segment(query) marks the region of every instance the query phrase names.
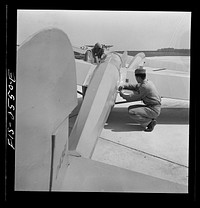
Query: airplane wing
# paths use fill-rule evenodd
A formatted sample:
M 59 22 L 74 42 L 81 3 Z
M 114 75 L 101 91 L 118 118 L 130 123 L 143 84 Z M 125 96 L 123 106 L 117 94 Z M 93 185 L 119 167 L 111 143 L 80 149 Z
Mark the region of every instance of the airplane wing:
M 85 55 L 85 52 L 88 50 L 84 49 L 83 49 L 79 47 L 74 46 L 72 47 L 73 49 L 75 58 L 78 59 L 84 59 Z
M 162 62 L 158 62 L 157 65 L 154 61 L 153 64 L 147 64 L 145 63 L 144 67 L 146 70 L 147 75 L 147 79 L 151 80 L 155 85 L 157 88 L 161 96 L 162 97 L 178 99 L 189 100 L 190 80 L 190 76 L 189 72 L 182 70 L 183 71 L 177 70 L 178 66 L 177 64 L 174 64 L 171 62 L 166 63 Z M 134 71 L 129 69 L 127 71 L 126 81 L 130 84 L 135 84 L 137 83 L 135 79 Z M 144 61 L 148 63 L 148 58 Z
M 87 45 L 89 44 L 85 45 L 89 47 L 94 47 L 94 45 Z
M 109 48 L 114 46 L 112 45 L 104 45 Z
M 122 78 L 121 81 L 121 85 L 126 84 L 137 84 L 134 72 L 138 65 L 142 65 L 146 69 L 147 75 L 147 79 L 151 80 L 155 85 L 160 93 L 161 97 L 172 98 L 176 99 L 189 100 L 190 80 L 190 75 L 188 70 L 189 68 L 189 64 L 187 64 L 182 61 L 178 64 L 175 60 L 167 61 L 167 59 L 160 57 L 145 57 L 145 54 L 141 52 L 134 56 L 128 56 L 127 53 L 122 55 L 125 61 L 121 70 L 121 74 Z
M 78 85 L 83 86 L 87 86 L 89 83 L 89 81 L 97 65 L 92 64 L 84 61 L 83 60 L 79 60 L 75 59 L 76 68 L 77 84 Z
M 169 62 L 163 61 L 159 59 L 146 57 L 144 53 L 139 53 L 135 56 L 128 56 L 126 50 L 123 54 L 119 54 L 122 60 L 120 84 L 136 84 L 134 72 L 139 65 L 143 65 L 147 72 L 147 78 L 151 80 L 156 86 L 161 96 L 162 97 L 179 99 L 188 100 L 189 98 L 190 75 L 187 71 L 187 66 L 175 63 L 176 62 Z M 90 80 L 95 69 L 97 65 L 92 64 L 81 60 L 75 59 L 76 63 L 77 85 L 86 86 L 89 84 Z M 76 51 L 82 52 L 84 50 L 75 48 Z
M 115 52 L 110 52 L 106 55 L 114 53 L 118 55 L 120 57 L 122 66 L 121 67 L 120 71 L 121 73 L 120 83 L 122 84 L 126 82 L 127 73 L 127 69 L 129 69 L 133 71 L 136 69 L 139 64 L 141 64 L 145 57 L 145 54 L 143 53 L 139 53 L 135 56 L 134 57 L 130 56 L 127 55 L 127 51 L 124 51 L 124 53 L 122 55 Z M 96 67 L 97 67 L 97 64 L 93 64 L 85 61 L 84 60 L 80 60 L 76 58 L 75 60 L 76 66 L 77 84 L 77 85 L 84 86 L 88 86 L 89 83 Z M 82 50 L 76 47 L 73 47 L 74 51 L 76 50 L 77 51 L 82 52 Z
M 84 86 L 88 86 L 88 84 L 89 84 L 96 67 L 98 66 L 97 64 L 93 64 L 89 62 L 83 61 L 85 60 L 80 60 L 76 58 L 75 60 L 76 66 L 77 84 L 77 85 Z M 126 65 L 127 57 L 127 52 L 124 52 L 124 54 L 122 56 L 118 54 L 118 56 L 120 56 L 121 57 L 122 65 Z M 82 50 L 78 48 L 74 47 L 73 48 L 75 52 L 79 51 L 81 52 Z M 112 55 L 112 52 L 111 53 Z
M 72 46 L 73 51 L 77 53 L 84 54 L 85 54 L 86 50 L 87 49 L 83 49 L 81 48 L 76 46 Z
M 190 77 L 189 73 L 179 71 L 175 71 L 167 69 L 163 69 L 163 68 L 158 69 L 147 67 L 147 73 L 148 79 L 152 80 L 156 86 L 161 96 L 161 97 L 172 98 L 176 99 L 189 100 L 190 81 Z
M 105 48 L 107 50 L 112 47 L 114 46 L 112 45 L 107 45 L 103 44 L 103 48 Z
M 103 48 L 107 48 L 106 49 L 113 47 L 113 45 L 110 45 L 102 44 Z M 86 47 L 93 48 L 95 46 L 93 45 L 85 45 Z

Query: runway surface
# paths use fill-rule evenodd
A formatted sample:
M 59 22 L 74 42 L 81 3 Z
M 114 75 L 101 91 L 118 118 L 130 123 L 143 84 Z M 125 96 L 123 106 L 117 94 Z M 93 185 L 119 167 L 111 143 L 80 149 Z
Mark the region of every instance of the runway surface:
M 189 101 L 171 99 L 167 98 L 162 98 L 162 112 L 157 120 L 157 124 L 153 132 L 144 132 L 138 124 L 132 122 L 128 115 L 127 108 L 130 105 L 136 104 L 139 102 L 118 104 L 114 106 L 106 122 L 96 145 L 91 159 L 108 164 L 145 174 L 180 184 L 188 185 L 188 166 L 189 144 Z M 77 115 L 83 98 L 78 94 L 78 105 L 70 116 L 69 125 L 71 131 Z M 122 99 L 118 96 L 116 102 L 122 101 Z M 81 91 L 79 87 L 77 88 Z

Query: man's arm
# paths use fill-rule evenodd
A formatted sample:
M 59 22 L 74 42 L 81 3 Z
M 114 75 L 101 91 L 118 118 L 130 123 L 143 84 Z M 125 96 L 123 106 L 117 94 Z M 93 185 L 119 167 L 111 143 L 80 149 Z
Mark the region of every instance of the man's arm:
M 133 93 L 128 94 L 124 94 L 123 91 L 120 91 L 120 96 L 124 99 L 128 101 L 138 101 L 142 100 L 145 96 L 146 92 L 143 88 L 141 88 L 137 91 L 133 91 Z
M 136 91 L 138 90 L 137 84 L 134 85 L 130 84 L 128 85 L 124 85 L 124 88 L 122 89 L 126 89 Z
M 97 63 L 98 65 L 99 61 L 99 60 L 97 56 L 94 56 L 94 63 Z
M 137 84 L 133 85 L 129 84 L 130 85 L 124 85 L 119 87 L 119 91 L 121 91 L 123 89 L 131 90 L 136 91 L 138 90 L 138 88 Z

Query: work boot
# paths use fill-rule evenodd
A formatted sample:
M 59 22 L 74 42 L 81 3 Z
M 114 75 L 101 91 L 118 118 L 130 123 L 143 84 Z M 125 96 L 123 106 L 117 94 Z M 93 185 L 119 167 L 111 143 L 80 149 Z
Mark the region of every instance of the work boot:
M 155 119 L 151 119 L 153 120 L 149 123 L 151 124 L 148 124 L 147 128 L 143 131 L 149 132 L 153 131 L 154 128 L 157 123 Z

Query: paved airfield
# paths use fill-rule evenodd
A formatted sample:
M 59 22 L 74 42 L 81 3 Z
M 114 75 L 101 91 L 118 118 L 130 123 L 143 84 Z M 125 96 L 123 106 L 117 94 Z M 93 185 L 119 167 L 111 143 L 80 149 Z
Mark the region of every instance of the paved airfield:
M 132 121 L 128 116 L 127 107 L 140 102 L 117 104 L 112 110 L 98 140 L 91 159 L 101 162 L 145 174 L 177 183 L 185 185 L 188 185 L 188 168 L 189 134 L 189 101 L 178 100 L 166 98 L 162 98 L 162 112 L 157 120 L 157 124 L 152 132 L 146 132 L 142 131 L 141 127 Z M 70 116 L 70 131 L 72 128 L 74 123 L 82 101 L 82 97 L 78 94 L 79 104 Z M 116 102 L 124 101 L 118 95 Z M 81 91 L 80 86 L 77 90 Z

